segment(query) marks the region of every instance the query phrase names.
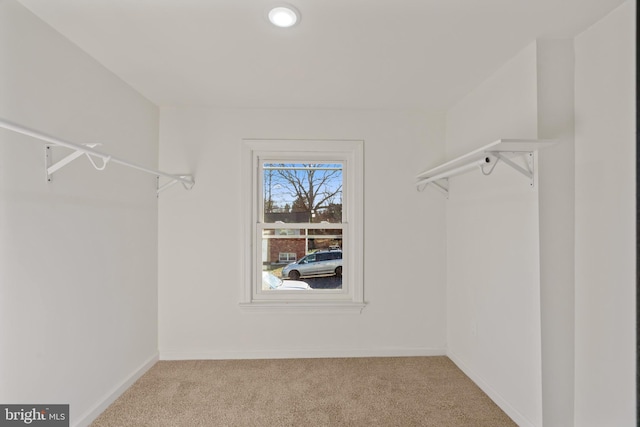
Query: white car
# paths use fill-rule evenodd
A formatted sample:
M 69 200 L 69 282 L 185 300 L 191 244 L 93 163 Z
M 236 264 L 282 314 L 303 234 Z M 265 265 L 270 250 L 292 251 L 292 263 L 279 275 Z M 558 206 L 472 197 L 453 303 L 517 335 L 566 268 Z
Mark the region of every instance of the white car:
M 262 290 L 310 290 L 312 289 L 306 282 L 291 280 L 284 281 L 270 273 L 263 270 L 262 275 Z

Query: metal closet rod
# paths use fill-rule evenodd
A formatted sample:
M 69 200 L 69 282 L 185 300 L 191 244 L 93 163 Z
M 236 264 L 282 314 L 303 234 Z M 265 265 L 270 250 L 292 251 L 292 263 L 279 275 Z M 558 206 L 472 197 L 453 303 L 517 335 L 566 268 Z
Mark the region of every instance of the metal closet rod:
M 194 185 L 194 181 L 191 177 L 178 175 L 174 175 L 160 171 L 151 169 L 123 160 L 87 147 L 60 139 L 26 127 L 2 118 L 0 118 L 0 127 L 19 133 L 53 144 L 64 147 L 93 156 L 101 158 L 106 162 L 112 162 L 154 175 L 168 178 L 182 182 L 188 188 Z

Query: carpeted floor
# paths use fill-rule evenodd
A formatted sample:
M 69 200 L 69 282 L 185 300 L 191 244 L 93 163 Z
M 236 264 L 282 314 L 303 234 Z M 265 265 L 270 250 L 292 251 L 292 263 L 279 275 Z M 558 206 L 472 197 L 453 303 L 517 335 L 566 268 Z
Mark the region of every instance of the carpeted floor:
M 263 360 L 160 361 L 118 399 L 93 423 L 92 427 L 117 426 L 190 426 L 370 426 L 499 427 L 516 425 L 485 394 L 446 357 L 408 357 L 400 358 L 290 359 Z

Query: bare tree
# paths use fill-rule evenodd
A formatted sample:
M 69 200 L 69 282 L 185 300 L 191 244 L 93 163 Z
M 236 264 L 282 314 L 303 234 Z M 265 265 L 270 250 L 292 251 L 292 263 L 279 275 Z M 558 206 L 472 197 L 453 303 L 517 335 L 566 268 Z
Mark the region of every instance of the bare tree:
M 326 165 L 314 164 L 299 164 L 293 169 L 291 165 L 279 164 L 281 168 L 275 169 L 279 181 L 292 200 L 294 200 L 291 211 L 294 212 L 308 212 L 310 215 L 310 221 L 313 214 L 337 205 L 342 203 L 340 199 L 336 204 L 336 200 L 342 192 L 342 170 L 326 169 Z
M 265 213 L 272 213 L 274 210 L 274 202 L 272 196 L 272 188 L 273 188 L 272 184 L 274 172 L 273 170 L 265 170 L 264 177 L 264 181 L 263 192 L 264 190 L 263 198 L 265 206 L 264 207 Z

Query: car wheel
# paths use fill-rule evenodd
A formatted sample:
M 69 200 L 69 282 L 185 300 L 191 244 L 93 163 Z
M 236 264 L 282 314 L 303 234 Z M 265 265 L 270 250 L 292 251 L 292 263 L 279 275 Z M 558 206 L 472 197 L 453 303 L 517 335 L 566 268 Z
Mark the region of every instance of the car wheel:
M 289 272 L 288 276 L 290 279 L 297 280 L 300 278 L 300 274 L 298 271 L 294 270 L 290 271 L 292 272 Z
M 336 276 L 340 277 L 341 275 L 342 277 L 342 267 L 340 266 L 336 268 L 335 272 Z

